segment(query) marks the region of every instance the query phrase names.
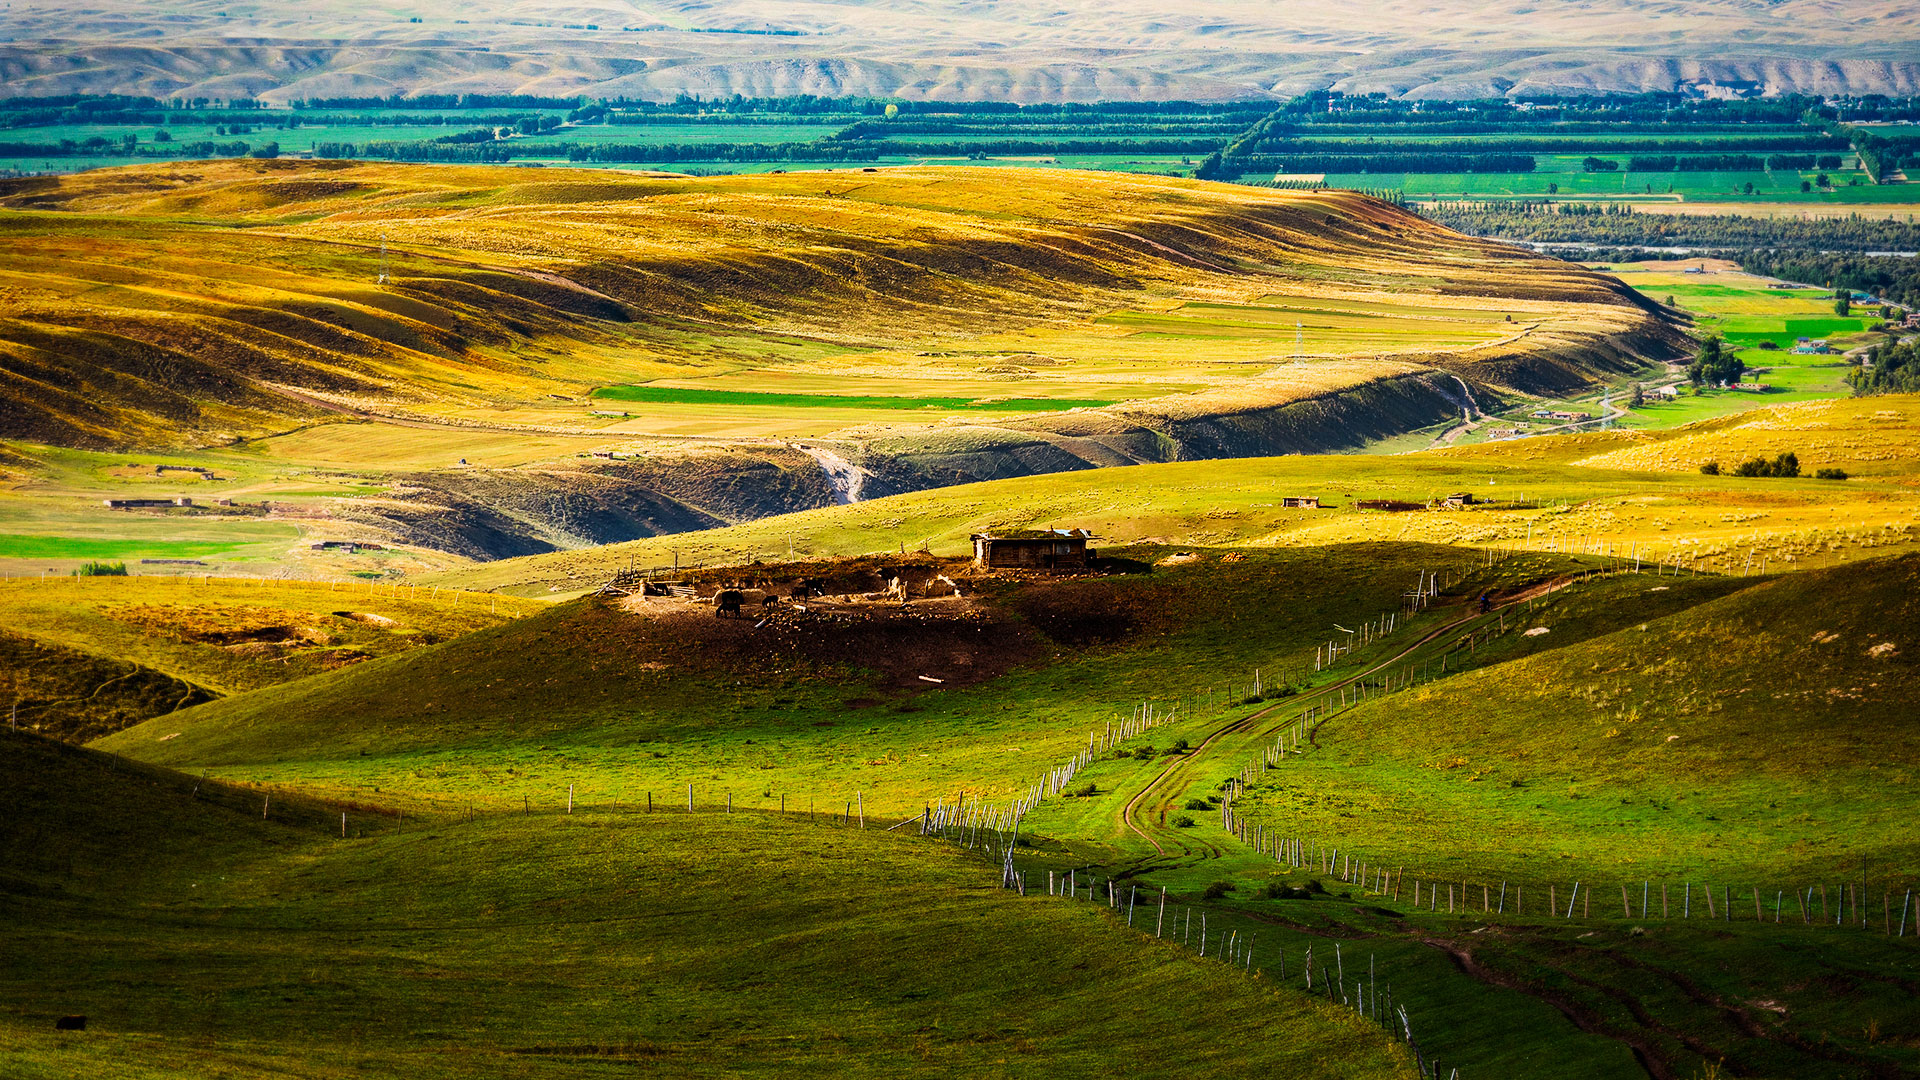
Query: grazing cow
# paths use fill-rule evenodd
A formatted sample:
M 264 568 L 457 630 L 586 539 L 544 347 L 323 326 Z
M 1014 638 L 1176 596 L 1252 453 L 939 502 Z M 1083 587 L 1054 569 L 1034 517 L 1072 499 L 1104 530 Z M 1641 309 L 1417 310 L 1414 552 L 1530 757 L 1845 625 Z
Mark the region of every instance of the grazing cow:
M 55 1024 L 56 1030 L 71 1030 L 76 1031 L 85 1029 L 87 1018 L 83 1015 L 67 1015 L 57 1019 Z
M 739 590 L 724 590 L 717 593 L 715 597 L 715 603 L 716 617 L 725 617 L 729 615 L 739 618 L 744 597 Z

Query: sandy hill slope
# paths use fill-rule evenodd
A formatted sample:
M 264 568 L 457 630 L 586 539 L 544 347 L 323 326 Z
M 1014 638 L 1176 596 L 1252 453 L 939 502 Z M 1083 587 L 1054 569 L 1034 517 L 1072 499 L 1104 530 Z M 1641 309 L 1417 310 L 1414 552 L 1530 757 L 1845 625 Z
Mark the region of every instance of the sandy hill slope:
M 937 0 L 925 3 L 678 2 L 640 7 L 617 0 L 553 4 L 490 0 L 443 12 L 384 2 L 190 0 L 160 9 L 124 0 L 75 7 L 53 0 L 14 3 L 0 18 L 11 44 L 0 48 L 5 94 L 119 92 L 173 96 L 290 98 L 460 92 L 617 95 L 899 95 L 912 98 L 1068 101 L 1258 97 L 1323 87 L 1435 97 L 1567 92 L 1757 89 L 1775 93 L 1913 93 L 1916 83 L 1914 7 L 1898 1 L 1845 9 L 1811 1 L 1711 0 L 1680 5 L 1643 0 L 1533 5 L 1521 13 L 1471 0 L 1402 5 L 1356 0 L 1306 6 L 1234 3 L 1181 13 L 1147 2 L 995 5 Z

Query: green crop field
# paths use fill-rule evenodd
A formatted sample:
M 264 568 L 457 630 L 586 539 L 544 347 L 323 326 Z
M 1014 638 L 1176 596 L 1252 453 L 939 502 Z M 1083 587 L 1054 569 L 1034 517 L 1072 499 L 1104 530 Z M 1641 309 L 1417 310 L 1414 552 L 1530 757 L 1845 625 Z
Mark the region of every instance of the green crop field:
M 1098 399 L 1038 398 L 974 399 L 958 397 L 903 397 L 830 394 L 781 393 L 658 386 L 627 386 L 598 387 L 592 395 L 599 399 L 652 403 L 702 404 L 792 408 L 903 409 L 975 410 L 986 411 L 1029 412 L 1078 407 L 1097 407 L 1111 402 Z

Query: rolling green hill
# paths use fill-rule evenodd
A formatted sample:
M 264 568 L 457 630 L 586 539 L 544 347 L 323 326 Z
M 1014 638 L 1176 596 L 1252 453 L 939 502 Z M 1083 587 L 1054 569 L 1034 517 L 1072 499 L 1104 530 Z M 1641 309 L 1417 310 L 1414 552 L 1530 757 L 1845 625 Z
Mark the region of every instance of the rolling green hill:
M 828 597 L 808 621 L 723 620 L 667 602 L 580 601 L 437 646 L 186 710 L 108 738 L 102 747 L 224 777 L 428 809 L 611 806 L 641 817 L 692 797 L 700 811 L 853 813 L 890 826 L 934 804 L 1002 805 L 1145 701 L 1166 721 L 1098 756 L 1028 817 L 1018 862 L 1037 881 L 1049 872 L 1120 878 L 1258 940 L 1252 962 L 1273 970 L 1332 938 L 1363 943 L 1413 1013 L 1426 1052 L 1494 1072 L 1548 1059 L 1565 1076 L 1679 1075 L 1724 1057 L 1750 1076 L 1843 1076 L 1906 1064 L 1915 1017 L 1894 992 L 1906 951 L 1882 938 L 1880 898 L 1891 933 L 1914 851 L 1901 822 L 1911 760 L 1909 626 L 1920 560 L 1904 556 L 1770 578 L 1640 572 L 1617 558 L 1485 554 L 1428 545 L 1201 550 L 1147 573 L 1027 584 L 979 580 L 925 557 L 892 563 L 959 574 L 968 598 L 919 600 L 888 617 Z M 1442 601 L 1322 671 L 1311 670 L 1315 644 L 1394 608 L 1421 569 L 1445 573 Z M 1236 777 L 1239 821 L 1367 862 L 1367 880 L 1343 881 L 1342 864 L 1295 869 L 1220 821 L 1217 800 Z M 822 577 L 856 592 L 887 560 L 709 571 L 706 581 Z M 1351 699 L 1363 682 L 1373 699 L 1302 728 L 1303 752 L 1264 772 L 1245 770 L 1309 707 Z M 1815 943 L 1794 904 L 1803 889 L 1816 923 L 1842 902 L 1853 921 Z M 1732 928 L 1696 920 L 1707 888 L 1734 905 Z M 1543 910 L 1577 882 L 1589 898 L 1570 923 Z M 1268 898 L 1274 880 L 1328 887 L 1322 900 Z M 1446 882 L 1461 910 L 1428 910 L 1434 882 Z M 1746 1004 L 1729 1014 L 1714 1001 L 1787 1001 L 1782 1017 Z M 1483 885 L 1490 906 L 1503 885 L 1521 912 L 1480 912 Z M 1137 570 L 1174 550 L 1116 549 Z M 1465 602 L 1484 591 L 1509 607 L 1480 616 Z M 1383 677 L 1419 672 L 1418 686 L 1386 695 Z M 1875 1021 L 1870 1031 L 1849 1030 L 1844 999 Z M 1673 995 L 1644 986 L 1647 977 L 1697 988 Z M 1258 669 L 1267 700 L 1244 704 Z M 1379 892 L 1382 865 L 1400 884 Z
M 1909 555 L 1764 580 L 1716 599 L 1682 579 L 1627 576 L 1609 592 L 1584 597 L 1577 590 L 1506 618 L 1506 630 L 1451 661 L 1476 665 L 1468 672 L 1370 702 L 1315 727 L 1312 748 L 1259 788 L 1247 812 L 1279 828 L 1337 832 L 1368 848 L 1392 836 L 1378 857 L 1456 876 L 1544 876 L 1562 859 L 1606 877 L 1691 870 L 1718 879 L 1787 881 L 1869 861 L 1904 875 L 1919 850 L 1903 819 L 1920 744 L 1912 706 L 1916 693 L 1913 628 L 1920 608 L 1920 557 Z M 1611 631 L 1592 637 L 1594 619 Z
M 1223 1066 L 1360 1078 L 1412 1076 L 1411 1055 L 1350 1012 L 1204 960 L 1166 941 L 1146 948 L 1103 906 L 1006 893 L 983 861 L 896 835 L 777 815 L 587 810 L 401 822 L 349 807 L 349 838 L 207 799 L 191 779 L 0 730 L 0 767 L 9 777 L 0 818 L 0 1072 L 23 1080 L 72 1076 L 531 1077 L 627 1074 L 637 1068 L 683 1076 L 923 1076 L 1104 1071 L 1124 1057 L 1133 1076 L 1224 1076 Z M 55 1033 L 52 1019 L 70 1013 L 88 1017 L 85 1032 Z

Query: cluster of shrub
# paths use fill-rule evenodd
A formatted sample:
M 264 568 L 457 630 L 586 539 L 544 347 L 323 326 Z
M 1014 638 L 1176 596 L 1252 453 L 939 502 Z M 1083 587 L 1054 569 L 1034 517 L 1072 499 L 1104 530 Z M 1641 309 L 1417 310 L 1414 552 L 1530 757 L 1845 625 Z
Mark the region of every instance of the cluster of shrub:
M 450 163 L 503 163 L 512 159 L 512 154 L 503 144 L 489 143 L 480 145 L 443 143 L 436 141 L 386 141 L 361 143 L 325 141 L 314 144 L 313 156 L 317 158 L 372 159 Z
M 1887 134 L 1883 129 L 1836 124 L 1830 129 L 1849 138 L 1854 149 L 1860 156 L 1862 168 L 1879 184 L 1887 173 L 1911 167 L 1920 167 L 1920 137 L 1912 134 Z
M 1845 139 L 1822 132 L 1807 131 L 1791 134 L 1691 139 L 1628 139 L 1599 136 L 1594 137 L 1531 135 L 1479 138 L 1460 144 L 1476 152 L 1522 152 L 1534 154 L 1714 154 L 1798 151 L 1802 153 L 1777 155 L 1780 159 L 1809 160 L 1822 150 L 1835 150 L 1834 160 L 1850 147 Z M 1257 142 L 1243 147 L 1241 152 L 1271 154 L 1330 152 L 1367 153 L 1431 152 L 1441 147 L 1430 141 L 1369 137 L 1347 141 L 1328 138 L 1316 131 L 1314 140 L 1303 139 L 1293 125 L 1278 124 L 1266 126 Z
M 1195 118 L 1160 115 L 1137 117 L 1079 117 L 1051 115 L 1025 116 L 1015 114 L 976 118 L 952 116 L 859 120 L 830 136 L 837 141 L 898 138 L 907 135 L 1048 135 L 1060 137 L 1091 136 L 1209 134 L 1232 136 L 1242 132 L 1255 117 Z
M 1920 259 L 1904 256 L 1851 254 L 1827 251 L 1787 251 L 1759 250 L 1726 254 L 1750 272 L 1842 289 L 1863 291 L 1911 310 L 1920 308 Z M 1889 239 L 1905 237 L 1895 222 L 1873 222 L 1886 228 Z M 1920 246 L 1898 250 L 1920 250 Z
M 1217 811 L 1220 800 L 1220 796 L 1211 796 L 1204 798 L 1189 798 L 1183 805 L 1182 810 L 1208 813 Z M 1175 818 L 1172 823 L 1176 828 L 1190 828 L 1196 825 L 1195 819 L 1190 816 L 1183 814 Z
M 1700 467 L 1700 472 L 1706 475 L 1731 475 L 1741 477 L 1768 477 L 1791 478 L 1800 476 L 1800 465 L 1795 453 L 1788 451 L 1780 454 L 1770 460 L 1763 456 L 1756 456 L 1740 463 L 1731 469 L 1724 471 L 1718 461 L 1708 461 Z M 1825 480 L 1847 480 L 1849 475 L 1839 468 L 1820 468 L 1814 474 L 1815 478 Z
M 72 576 L 81 577 L 107 576 L 114 577 L 121 577 L 130 576 L 125 562 L 111 562 L 87 561 L 72 572 Z
M 1463 132 L 1510 130 L 1519 126 L 1533 126 L 1557 132 L 1579 130 L 1589 126 L 1614 131 L 1658 131 L 1664 128 L 1760 124 L 1797 125 L 1808 119 L 1834 119 L 1843 108 L 1849 117 L 1868 119 L 1920 118 L 1913 98 L 1885 98 L 1847 102 L 1806 95 L 1730 100 L 1705 100 L 1671 92 L 1595 96 L 1540 93 L 1498 98 L 1446 101 L 1390 98 L 1385 93 L 1351 94 L 1324 89 L 1296 97 L 1282 106 L 1281 112 L 1296 122 L 1335 127 L 1364 121 L 1371 126 L 1390 124 L 1412 130 L 1446 126 Z
M 1027 155 L 1188 154 L 1206 154 L 1219 148 L 1225 140 L 1221 137 L 1196 138 L 1082 139 L 1005 139 L 952 142 L 934 142 L 883 140 L 866 141 L 855 144 L 881 156 L 940 157 L 966 156 L 970 154 L 997 155 Z
M 0 142 L 0 158 L 32 158 L 130 156 L 138 152 L 137 136 L 129 134 L 115 140 L 95 135 L 82 140 L 63 139 L 56 143 Z M 169 158 L 202 158 L 251 156 L 260 157 L 275 157 L 280 153 L 277 141 L 268 143 L 257 151 L 246 141 L 218 142 L 207 140 L 179 143 L 163 155 Z M 171 136 L 155 140 L 171 143 Z
M 1270 104 L 1252 100 L 1201 102 L 1188 100 L 1076 102 L 1024 104 L 1004 101 L 908 100 L 888 97 L 799 95 L 776 97 L 750 97 L 737 94 L 711 97 L 682 93 L 667 103 L 621 96 L 593 100 L 563 99 L 560 105 L 542 107 L 578 108 L 569 119 L 586 120 L 603 114 L 678 115 L 710 118 L 729 114 L 844 115 L 897 118 L 903 116 L 997 116 L 1017 121 L 1026 118 L 1087 118 L 1164 115 L 1241 118 L 1248 124 L 1273 110 Z
M 558 151 L 574 162 L 607 163 L 674 163 L 684 161 L 751 162 L 853 162 L 877 160 L 881 152 L 870 144 L 831 144 L 814 141 L 774 143 L 729 143 L 644 145 L 628 144 L 559 144 L 547 147 L 546 151 Z
M 1261 898 L 1272 900 L 1308 900 L 1328 895 L 1327 889 L 1316 879 L 1310 879 L 1300 886 L 1294 886 L 1278 877 L 1269 880 L 1260 890 Z M 1237 890 L 1232 882 L 1221 880 L 1210 883 L 1201 893 L 1202 901 L 1212 901 L 1227 897 Z
M 1688 370 L 1689 379 L 1694 385 L 1718 386 L 1737 382 L 1747 368 L 1734 350 L 1725 347 L 1721 339 L 1716 336 L 1710 336 L 1703 340 Z

